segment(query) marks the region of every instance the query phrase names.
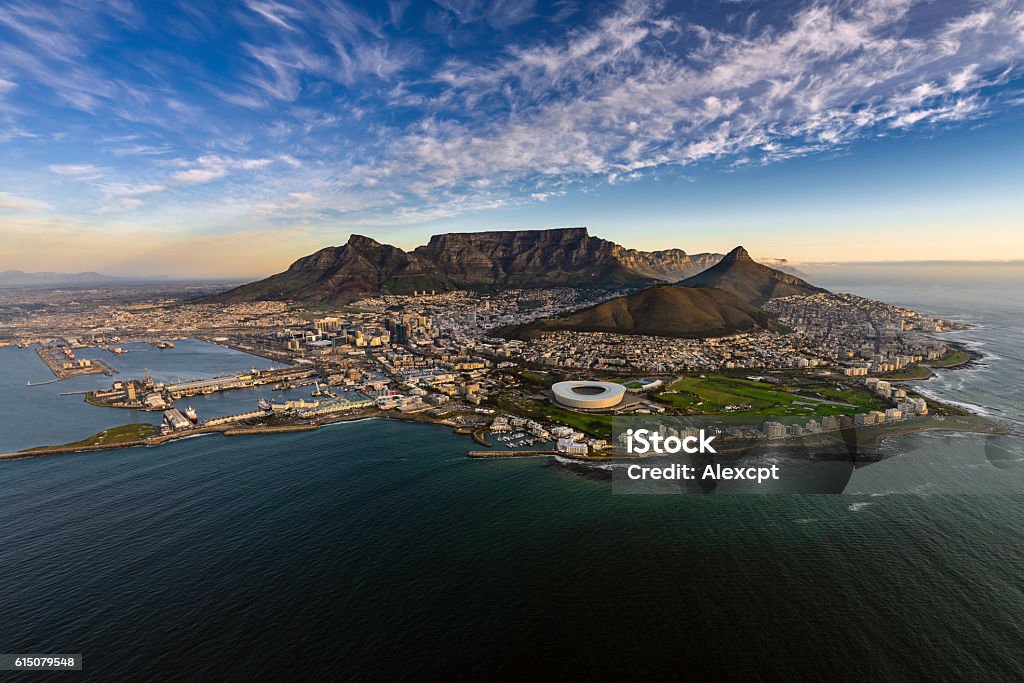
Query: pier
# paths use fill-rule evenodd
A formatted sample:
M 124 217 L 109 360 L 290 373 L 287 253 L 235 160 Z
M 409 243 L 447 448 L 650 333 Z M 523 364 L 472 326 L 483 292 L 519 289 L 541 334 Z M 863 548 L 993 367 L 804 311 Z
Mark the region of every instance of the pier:
M 475 458 L 494 458 L 527 457 L 547 456 L 560 455 L 559 451 L 551 450 L 520 450 L 516 451 L 510 450 L 502 450 L 480 451 L 476 450 L 467 452 L 468 457 Z
M 26 386 L 29 387 L 41 386 L 50 384 L 61 381 L 61 377 L 56 377 L 56 378 L 40 382 L 34 382 L 34 383 L 30 381 L 26 383 Z

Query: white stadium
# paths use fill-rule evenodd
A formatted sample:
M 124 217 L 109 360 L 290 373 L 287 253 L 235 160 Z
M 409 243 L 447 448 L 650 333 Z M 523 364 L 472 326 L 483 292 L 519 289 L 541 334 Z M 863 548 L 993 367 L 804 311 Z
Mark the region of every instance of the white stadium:
M 590 410 L 611 408 L 621 404 L 626 391 L 623 386 L 615 383 L 594 381 L 564 381 L 553 384 L 551 388 L 556 402 L 569 407 Z

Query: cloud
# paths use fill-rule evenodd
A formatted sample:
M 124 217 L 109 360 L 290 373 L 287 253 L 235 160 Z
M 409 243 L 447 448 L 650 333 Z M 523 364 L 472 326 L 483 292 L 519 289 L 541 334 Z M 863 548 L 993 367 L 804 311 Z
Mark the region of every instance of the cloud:
M 499 30 L 504 30 L 536 17 L 536 0 L 490 0 L 486 2 L 479 0 L 434 0 L 438 5 L 453 14 L 459 22 L 466 24 L 482 21 Z
M 223 168 L 197 168 L 176 172 L 171 174 L 171 179 L 176 182 L 189 185 L 209 182 L 227 176 L 227 170 Z
M 52 174 L 94 182 L 100 207 L 138 208 L 141 199 L 179 215 L 230 205 L 238 216 L 285 214 L 323 221 L 409 222 L 526 203 L 663 172 L 703 164 L 733 169 L 843 149 L 860 139 L 954 125 L 1024 103 L 1019 92 L 1000 88 L 1020 76 L 1024 57 L 1024 1 L 980 0 L 970 3 L 932 3 L 925 0 L 809 0 L 792 9 L 707 23 L 657 0 L 623 0 L 613 5 L 525 0 L 439 0 L 428 8 L 398 0 L 368 11 L 341 1 L 243 0 L 229 11 L 188 4 L 168 13 L 168 28 L 180 43 L 180 55 L 130 38 L 146 27 L 131 10 L 100 4 L 11 0 L 0 12 L 0 142 L 22 137 L 93 162 L 44 165 Z M 232 43 L 222 45 L 223 31 L 231 31 Z
M 168 145 L 153 145 L 138 144 L 114 148 L 111 152 L 116 156 L 120 157 L 127 156 L 158 156 L 167 154 L 172 152 L 173 148 Z
M 281 3 L 273 2 L 261 2 L 250 0 L 245 3 L 246 7 L 277 26 L 290 30 L 296 30 L 294 26 L 289 22 L 301 16 L 299 12 L 293 8 Z
M 261 169 L 272 163 L 272 159 L 264 158 L 238 159 L 225 157 L 217 155 L 205 155 L 197 158 L 190 168 L 172 173 L 170 177 L 174 182 L 187 185 L 202 184 L 225 177 L 230 173 L 237 170 L 249 171 Z
M 614 179 L 650 169 L 751 154 L 761 163 L 822 152 L 880 132 L 967 120 L 988 114 L 988 101 L 979 93 L 1007 75 L 991 76 L 1024 57 L 1024 14 L 1017 3 L 998 0 L 970 8 L 923 33 L 909 21 L 916 3 L 906 0 L 871 0 L 861 3 L 814 3 L 793 14 L 785 24 L 769 25 L 752 34 L 685 23 L 660 11 L 659 4 L 633 0 L 589 28 L 572 30 L 562 40 L 508 48 L 504 55 L 487 62 L 451 58 L 433 76 L 441 87 L 424 99 L 427 115 L 393 136 L 381 165 L 392 178 L 407 172 L 411 187 L 427 200 L 437 187 L 468 186 L 482 178 L 499 178 L 510 190 L 524 179 L 546 178 L 548 182 L 586 182 L 595 177 Z M 465 2 L 446 5 L 461 18 L 470 17 L 478 4 Z
M 128 197 L 134 197 L 162 192 L 167 189 L 166 184 L 150 183 L 148 184 L 135 185 L 125 184 L 105 184 L 101 186 L 101 190 L 109 196 Z
M 301 209 L 309 208 L 311 204 L 317 200 L 316 194 L 309 192 L 290 192 L 283 200 L 276 202 L 272 202 L 258 204 L 256 208 L 256 215 L 261 216 L 266 216 L 275 215 Z
M 97 178 L 102 176 L 103 172 L 101 168 L 93 164 L 54 164 L 47 167 L 52 173 L 63 176 L 68 176 L 82 178 Z
M 12 210 L 18 212 L 36 212 L 51 208 L 47 203 L 41 201 L 20 197 L 4 192 L 0 192 L 0 209 Z
M 283 2 L 251 1 L 246 3 L 247 8 L 266 21 L 270 29 L 279 32 L 272 40 L 261 40 L 244 43 L 244 48 L 255 67 L 242 75 L 240 80 L 255 87 L 255 91 L 240 89 L 218 92 L 224 100 L 250 109 L 260 109 L 267 106 L 266 98 L 286 102 L 296 101 L 305 92 L 332 83 L 351 87 L 367 79 L 388 79 L 411 66 L 420 53 L 414 43 L 398 35 L 385 36 L 382 20 L 343 2 L 330 2 L 296 5 Z M 390 21 L 397 27 L 406 6 L 399 2 L 388 5 Z

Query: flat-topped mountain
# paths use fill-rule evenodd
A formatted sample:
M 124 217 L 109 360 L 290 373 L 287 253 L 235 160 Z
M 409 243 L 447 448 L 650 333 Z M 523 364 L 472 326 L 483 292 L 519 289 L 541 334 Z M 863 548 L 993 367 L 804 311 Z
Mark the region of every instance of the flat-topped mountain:
M 410 252 L 354 234 L 344 246 L 326 248 L 293 263 L 287 271 L 206 299 L 210 301 L 229 302 L 265 299 L 276 300 L 288 299 L 312 303 L 346 303 L 367 294 L 459 289 L 484 290 L 507 288 L 640 286 L 677 280 L 702 270 L 722 257 L 717 254 L 690 255 L 679 249 L 648 252 L 629 249 L 589 234 L 585 227 L 545 230 L 450 233 L 433 236 L 427 244 Z
M 740 246 L 735 248 L 713 266 L 678 283 L 682 287 L 714 288 L 729 291 L 748 303 L 758 307 L 772 298 L 795 295 L 807 295 L 828 292 L 797 277 L 763 265 L 752 260 L 744 248 Z
M 726 290 L 659 285 L 625 296 L 618 297 L 559 317 L 536 320 L 524 325 L 500 331 L 503 335 L 520 339 L 530 339 L 548 332 L 557 331 L 595 332 L 692 338 L 716 337 L 769 326 L 769 315 Z

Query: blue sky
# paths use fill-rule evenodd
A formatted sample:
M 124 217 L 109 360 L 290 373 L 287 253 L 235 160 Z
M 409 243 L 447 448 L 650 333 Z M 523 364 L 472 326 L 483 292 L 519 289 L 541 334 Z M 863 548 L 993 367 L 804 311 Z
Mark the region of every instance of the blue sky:
M 256 276 L 282 269 L 294 258 L 358 232 L 409 248 L 439 231 L 587 226 L 596 234 L 634 247 L 724 251 L 741 242 L 754 254 L 798 261 L 1024 258 L 1024 107 L 1024 3 L 1017 1 L 711 2 L 460 0 L 374 2 L 255 0 L 236 2 L 0 2 L 0 268 L 100 271 L 125 274 Z

